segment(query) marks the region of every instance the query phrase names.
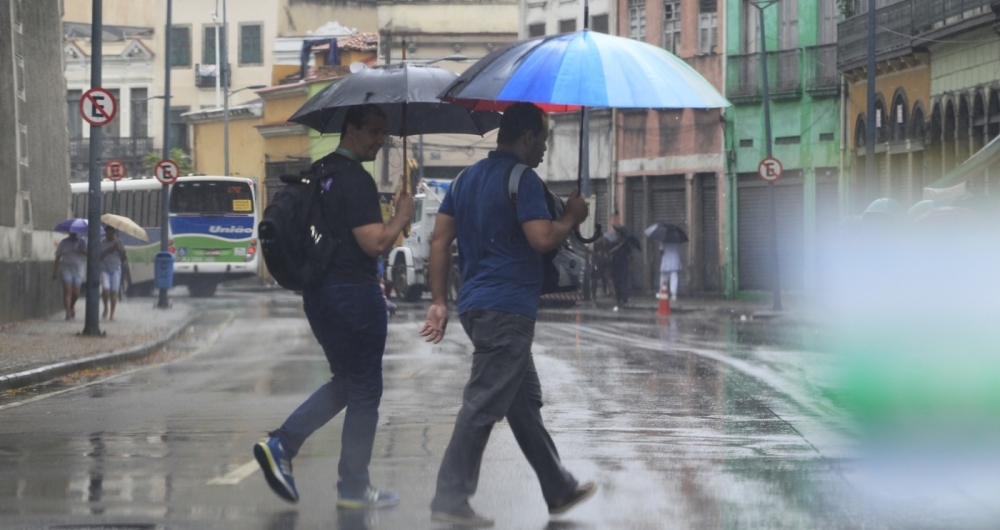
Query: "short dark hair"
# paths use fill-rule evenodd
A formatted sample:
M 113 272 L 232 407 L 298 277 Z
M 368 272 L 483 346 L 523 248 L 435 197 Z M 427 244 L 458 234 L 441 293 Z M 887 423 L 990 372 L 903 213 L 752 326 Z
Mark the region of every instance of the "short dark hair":
M 541 133 L 545 123 L 545 112 L 539 107 L 531 103 L 517 103 L 505 109 L 501 118 L 497 139 L 497 144 L 509 145 L 515 142 L 528 132 Z
M 107 225 L 105 225 L 105 232 L 108 233 L 112 233 L 116 232 L 116 230 L 113 226 Z
M 352 106 L 347 109 L 341 131 L 341 135 L 346 134 L 348 123 L 357 129 L 361 129 L 364 125 L 368 123 L 369 118 L 373 115 L 386 118 L 386 114 L 381 108 L 374 104 L 365 104 Z

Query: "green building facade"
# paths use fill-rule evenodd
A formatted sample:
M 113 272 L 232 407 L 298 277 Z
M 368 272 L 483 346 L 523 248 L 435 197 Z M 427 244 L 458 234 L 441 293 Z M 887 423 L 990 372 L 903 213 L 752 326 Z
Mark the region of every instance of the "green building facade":
M 837 0 L 761 2 L 764 14 L 772 128 L 773 154 L 784 166 L 784 175 L 775 185 L 780 277 L 782 291 L 812 292 L 820 282 L 823 243 L 839 222 L 839 201 L 842 175 L 840 78 L 837 71 Z M 728 264 L 725 273 L 725 293 L 730 297 L 771 290 L 771 236 L 767 184 L 757 176 L 759 163 L 766 157 L 765 127 L 761 65 L 758 0 L 728 0 L 726 12 L 726 96 L 734 105 L 725 113 L 727 174 L 729 194 L 726 207 Z

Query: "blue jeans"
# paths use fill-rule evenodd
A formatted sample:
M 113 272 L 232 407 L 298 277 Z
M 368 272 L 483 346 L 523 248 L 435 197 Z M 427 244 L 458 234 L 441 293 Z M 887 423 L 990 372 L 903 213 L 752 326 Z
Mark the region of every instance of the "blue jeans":
M 385 301 L 378 285 L 361 285 L 325 278 L 318 286 L 303 291 L 304 309 L 313 332 L 327 357 L 333 377 L 293 412 L 279 429 L 269 434 L 279 439 L 290 458 L 295 456 L 308 436 L 321 427 L 346 408 L 342 437 L 338 489 L 343 494 L 354 495 L 362 493 L 369 484 L 368 470 L 378 418 L 378 409 L 383 389 L 382 362 L 387 333 L 387 319 Z

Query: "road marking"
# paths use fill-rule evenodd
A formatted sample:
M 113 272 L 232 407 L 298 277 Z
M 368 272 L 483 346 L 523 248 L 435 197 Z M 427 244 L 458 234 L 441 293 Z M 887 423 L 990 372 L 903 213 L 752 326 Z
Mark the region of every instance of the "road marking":
M 207 485 L 235 485 L 256 472 L 260 468 L 256 460 L 252 460 L 222 476 L 214 478 L 208 481 Z

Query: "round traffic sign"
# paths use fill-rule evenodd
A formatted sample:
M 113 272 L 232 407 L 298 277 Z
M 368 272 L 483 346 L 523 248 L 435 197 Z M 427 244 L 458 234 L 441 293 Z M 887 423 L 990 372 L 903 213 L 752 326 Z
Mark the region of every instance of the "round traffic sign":
M 98 127 L 106 125 L 113 120 L 117 112 L 117 101 L 111 92 L 101 87 L 95 87 L 85 92 L 80 100 L 79 107 L 82 118 L 91 125 Z
M 174 183 L 179 176 L 180 172 L 179 167 L 176 162 L 169 159 L 164 159 L 156 164 L 154 171 L 155 178 L 163 184 L 169 185 Z
M 761 161 L 758 167 L 758 174 L 760 178 L 767 182 L 774 182 L 780 179 L 783 174 L 783 167 L 780 161 L 772 157 L 767 157 Z
M 125 165 L 121 160 L 114 159 L 107 162 L 104 167 L 103 171 L 105 178 L 106 178 L 112 181 L 118 181 L 125 177 L 126 173 L 126 169 Z

